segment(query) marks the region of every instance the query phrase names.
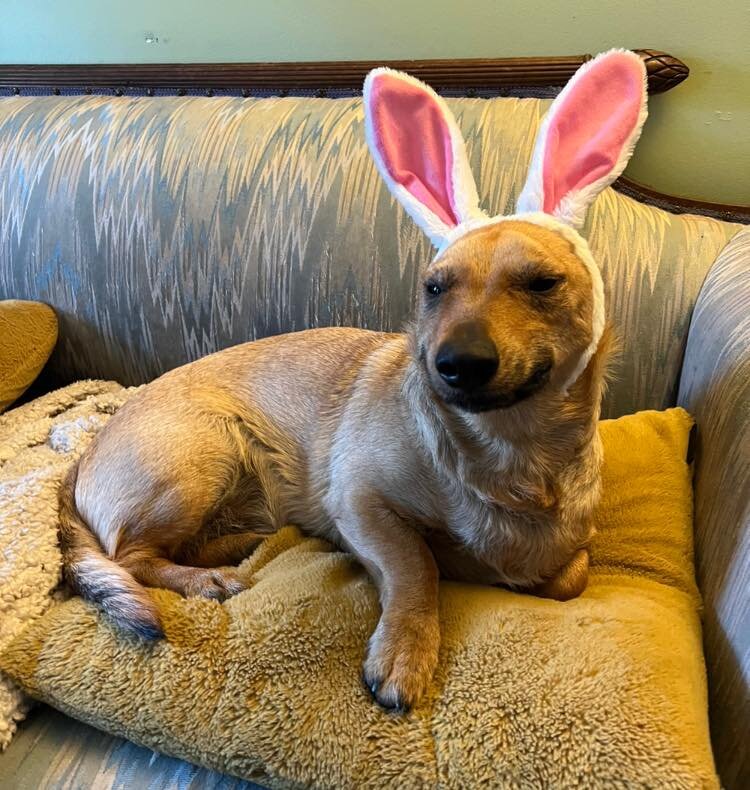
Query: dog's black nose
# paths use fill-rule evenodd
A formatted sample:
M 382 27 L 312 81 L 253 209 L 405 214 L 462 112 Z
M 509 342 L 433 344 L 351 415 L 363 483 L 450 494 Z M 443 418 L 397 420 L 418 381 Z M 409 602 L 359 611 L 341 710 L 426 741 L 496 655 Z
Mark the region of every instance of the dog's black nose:
M 498 369 L 499 360 L 496 348 L 483 326 L 476 322 L 466 322 L 456 326 L 449 338 L 439 346 L 435 359 L 435 366 L 441 378 L 452 387 L 464 390 L 476 389 L 490 381 Z

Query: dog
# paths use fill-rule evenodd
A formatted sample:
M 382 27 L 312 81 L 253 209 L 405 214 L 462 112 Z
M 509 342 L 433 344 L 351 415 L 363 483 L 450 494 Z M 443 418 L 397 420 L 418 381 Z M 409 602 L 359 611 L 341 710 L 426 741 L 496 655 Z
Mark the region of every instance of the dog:
M 632 53 L 612 51 L 585 65 L 554 102 L 542 126 L 517 215 L 490 218 L 480 212 L 464 146 L 446 103 L 425 85 L 402 73 L 379 68 L 369 75 L 364 90 L 367 137 L 375 163 L 392 192 L 438 247 L 437 257 L 425 267 L 415 318 L 404 333 L 392 334 L 345 328 L 315 329 L 241 344 L 169 372 L 140 390 L 113 416 L 68 474 L 60 490 L 61 541 L 67 580 L 82 596 L 97 603 L 117 626 L 149 639 L 164 635 L 158 611 L 145 587 L 163 587 L 185 595 L 223 599 L 244 589 L 234 568 L 266 535 L 291 522 L 354 554 L 378 587 L 382 611 L 365 656 L 363 678 L 376 701 L 387 710 L 405 711 L 420 701 L 436 668 L 439 650 L 438 577 L 505 586 L 565 601 L 585 589 L 594 510 L 599 496 L 602 449 L 596 428 L 613 335 L 604 321 L 602 281 L 586 243 L 574 229 L 589 202 L 623 169 L 646 114 L 643 63 Z M 571 154 L 566 138 L 594 140 L 582 161 Z M 590 95 L 606 86 L 605 108 L 593 107 Z

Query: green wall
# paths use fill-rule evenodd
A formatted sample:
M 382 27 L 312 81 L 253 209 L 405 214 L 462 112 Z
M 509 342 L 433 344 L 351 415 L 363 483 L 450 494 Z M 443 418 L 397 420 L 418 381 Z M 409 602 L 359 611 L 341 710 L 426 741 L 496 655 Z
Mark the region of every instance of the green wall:
M 471 57 L 592 53 L 614 46 L 658 48 L 682 58 L 692 69 L 687 81 L 669 94 L 652 98 L 650 118 L 627 175 L 658 190 L 701 199 L 750 204 L 750 3 L 746 0 L 724 0 L 720 3 L 667 0 L 619 2 L 612 0 L 533 0 L 454 2 L 419 0 L 381 0 L 377 3 L 358 0 L 222 0 L 56 0 L 0 0 L 0 62 L 13 63 L 288 60 Z M 153 34 L 159 42 L 146 43 L 146 33 Z

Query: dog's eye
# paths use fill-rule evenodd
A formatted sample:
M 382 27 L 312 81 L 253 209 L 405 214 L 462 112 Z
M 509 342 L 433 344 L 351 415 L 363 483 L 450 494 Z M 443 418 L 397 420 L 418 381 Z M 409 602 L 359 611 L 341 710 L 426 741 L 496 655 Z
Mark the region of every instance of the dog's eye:
M 427 293 L 431 296 L 435 297 L 440 295 L 444 291 L 437 283 L 431 282 L 427 282 L 425 285 L 425 289 Z
M 541 276 L 531 279 L 528 283 L 528 290 L 534 293 L 545 293 L 551 291 L 563 278 L 551 276 Z

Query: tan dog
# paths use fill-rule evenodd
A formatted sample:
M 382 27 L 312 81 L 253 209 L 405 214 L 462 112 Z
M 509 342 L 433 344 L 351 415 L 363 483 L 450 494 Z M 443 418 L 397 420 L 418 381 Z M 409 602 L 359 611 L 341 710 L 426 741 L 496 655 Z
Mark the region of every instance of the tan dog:
M 158 612 L 142 584 L 221 599 L 243 589 L 232 566 L 247 555 L 263 535 L 291 522 L 354 553 L 378 585 L 383 614 L 369 644 L 364 669 L 365 681 L 383 707 L 403 709 L 419 701 L 439 658 L 438 576 L 505 585 L 563 599 L 579 594 L 586 585 L 592 512 L 598 498 L 601 449 L 596 428 L 608 345 L 597 299 L 602 287 L 582 238 L 556 220 L 530 214 L 477 222 L 455 238 L 427 268 L 415 322 L 406 334 L 385 334 L 352 329 L 323 329 L 270 338 L 223 351 L 163 375 L 129 400 L 96 438 L 61 488 L 61 534 L 68 579 L 85 597 L 98 602 L 116 623 L 149 638 L 162 635 Z M 373 80 L 401 81 L 437 102 L 428 87 L 382 69 L 371 76 L 365 101 L 389 100 L 372 96 Z

